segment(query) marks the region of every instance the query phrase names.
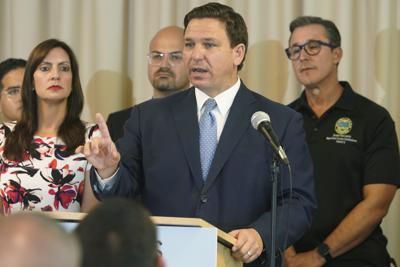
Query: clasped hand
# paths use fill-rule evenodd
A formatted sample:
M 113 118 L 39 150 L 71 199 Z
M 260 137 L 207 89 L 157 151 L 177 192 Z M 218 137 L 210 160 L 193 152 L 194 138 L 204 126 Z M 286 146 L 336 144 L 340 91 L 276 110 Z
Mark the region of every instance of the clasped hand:
M 234 230 L 228 233 L 237 239 L 236 244 L 232 248 L 232 255 L 235 259 L 245 263 L 249 263 L 253 261 L 259 257 L 262 252 L 263 248 L 263 242 L 260 235 L 256 230 L 252 228 L 242 229 Z

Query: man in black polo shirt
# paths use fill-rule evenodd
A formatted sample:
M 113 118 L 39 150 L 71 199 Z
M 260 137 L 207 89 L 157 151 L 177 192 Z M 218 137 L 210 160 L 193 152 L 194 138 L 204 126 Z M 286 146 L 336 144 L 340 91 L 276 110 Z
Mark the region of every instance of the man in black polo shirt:
M 289 41 L 289 48 L 285 50 L 291 62 L 296 76 L 305 89 L 300 97 L 289 106 L 303 114 L 307 140 L 313 158 L 315 171 L 315 184 L 318 206 L 311 229 L 292 247 L 285 252 L 286 265 L 290 267 L 304 266 L 309 267 L 318 266 L 353 267 L 390 266 L 390 257 L 386 249 L 387 240 L 383 234 L 379 224 L 387 213 L 391 202 L 400 183 L 399 156 L 398 145 L 394 123 L 387 111 L 382 107 L 353 91 L 349 83 L 338 81 L 337 69 L 342 56 L 339 31 L 333 22 L 316 17 L 299 17 L 290 24 L 291 35 Z

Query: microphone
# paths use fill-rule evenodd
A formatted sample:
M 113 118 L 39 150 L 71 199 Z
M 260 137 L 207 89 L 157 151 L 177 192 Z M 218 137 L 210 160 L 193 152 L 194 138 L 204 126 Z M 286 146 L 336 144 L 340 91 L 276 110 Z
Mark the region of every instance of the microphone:
M 262 111 L 257 111 L 252 115 L 251 119 L 251 123 L 254 129 L 258 130 L 262 134 L 267 138 L 273 149 L 278 156 L 281 161 L 287 165 L 289 164 L 289 160 L 274 131 L 271 124 L 270 118 L 268 114 Z

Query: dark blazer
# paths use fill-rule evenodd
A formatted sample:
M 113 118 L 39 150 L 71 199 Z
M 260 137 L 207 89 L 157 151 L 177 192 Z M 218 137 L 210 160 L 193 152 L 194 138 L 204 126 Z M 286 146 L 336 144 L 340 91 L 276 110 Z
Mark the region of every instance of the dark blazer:
M 117 143 L 121 156 L 121 162 L 114 186 L 99 196 L 103 198 L 112 195 L 128 196 L 134 198 L 140 196 L 141 200 L 153 215 L 162 216 L 195 217 L 201 218 L 225 231 L 241 228 L 253 227 L 260 233 L 265 245 L 269 247 L 271 191 L 271 165 L 273 154 L 271 147 L 264 137 L 251 127 L 250 118 L 255 111 L 264 111 L 269 114 L 274 128 L 290 160 L 293 176 L 290 182 L 287 167 L 282 166 L 278 190 L 277 248 L 282 250 L 299 239 L 310 226 L 313 212 L 316 206 L 313 183 L 313 166 L 305 140 L 302 116 L 285 106 L 271 101 L 247 89 L 242 83 L 232 105 L 219 142 L 206 182 L 202 181 L 199 150 L 199 130 L 194 87 L 162 99 L 155 99 L 135 106 L 125 128 L 125 134 Z M 91 179 L 93 184 L 97 183 L 92 171 Z
M 131 107 L 112 113 L 110 113 L 107 119 L 107 124 L 111 138 L 115 143 L 119 138 L 123 137 L 124 129 L 124 125 L 125 123 L 128 119 L 131 113 L 132 109 L 132 107 Z

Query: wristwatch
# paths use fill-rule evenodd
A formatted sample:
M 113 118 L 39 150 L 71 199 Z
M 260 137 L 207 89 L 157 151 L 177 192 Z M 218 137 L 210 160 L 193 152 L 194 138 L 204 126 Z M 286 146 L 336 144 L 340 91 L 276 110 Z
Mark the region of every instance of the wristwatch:
M 325 258 L 326 262 L 328 262 L 332 260 L 332 257 L 330 253 L 330 248 L 324 243 L 322 243 L 317 246 L 317 251 L 321 256 Z

